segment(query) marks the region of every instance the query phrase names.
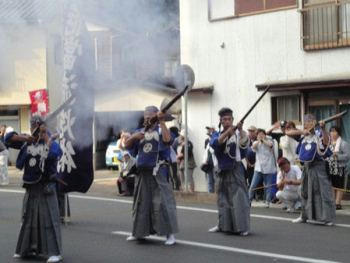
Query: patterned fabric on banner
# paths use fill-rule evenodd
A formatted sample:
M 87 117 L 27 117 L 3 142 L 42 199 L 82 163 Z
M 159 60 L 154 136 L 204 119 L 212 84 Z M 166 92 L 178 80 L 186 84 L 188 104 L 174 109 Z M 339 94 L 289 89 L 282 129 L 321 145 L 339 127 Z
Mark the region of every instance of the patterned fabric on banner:
M 29 94 L 31 102 L 31 114 L 33 115 L 46 116 L 49 111 L 49 105 L 48 98 L 48 94 L 46 89 L 42 89 L 38 90 L 30 91 Z
M 65 1 L 64 11 L 63 62 L 63 79 L 62 83 L 63 99 L 63 107 L 59 107 L 59 112 L 55 113 L 60 141 L 60 146 L 63 152 L 62 156 L 58 163 L 58 167 L 59 177 L 69 185 L 66 186 L 61 184 L 62 191 L 67 192 L 75 191 L 84 193 L 88 191 L 93 181 L 93 138 L 92 134 L 93 126 L 94 100 L 93 84 L 95 71 L 94 68 L 92 41 L 89 36 L 84 22 L 79 11 L 79 7 L 73 2 Z

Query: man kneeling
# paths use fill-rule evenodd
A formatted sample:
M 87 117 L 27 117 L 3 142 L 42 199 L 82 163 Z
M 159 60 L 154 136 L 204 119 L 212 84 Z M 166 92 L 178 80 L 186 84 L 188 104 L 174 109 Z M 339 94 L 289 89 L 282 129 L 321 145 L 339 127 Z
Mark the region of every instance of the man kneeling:
M 279 190 L 276 194 L 276 196 L 287 208 L 287 212 L 293 212 L 300 207 L 300 197 L 299 190 L 301 183 L 302 172 L 300 168 L 296 165 L 291 165 L 287 158 L 282 157 L 278 160 L 278 164 L 280 171 L 277 176 L 277 186 Z

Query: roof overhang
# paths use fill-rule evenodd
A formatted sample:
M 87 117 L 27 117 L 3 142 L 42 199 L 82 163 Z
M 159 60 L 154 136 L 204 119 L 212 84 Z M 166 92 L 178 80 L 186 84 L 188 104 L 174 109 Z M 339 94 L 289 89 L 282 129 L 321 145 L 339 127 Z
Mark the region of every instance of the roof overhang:
M 257 91 L 262 91 L 266 89 L 266 87 L 270 86 L 269 92 L 289 91 L 302 90 L 324 89 L 335 88 L 350 88 L 350 76 L 345 77 L 322 78 L 314 79 L 305 79 L 293 80 L 274 82 L 268 82 L 261 84 L 256 85 Z
M 194 94 L 199 93 L 208 94 L 212 94 L 214 90 L 214 85 L 212 84 L 197 84 L 199 85 L 194 85 L 194 86 L 189 92 L 189 93 Z
M 26 106 L 31 104 L 30 98 L 28 92 L 22 92 L 17 91 L 13 92 L 1 92 L 0 101 L 0 105 L 3 106 Z

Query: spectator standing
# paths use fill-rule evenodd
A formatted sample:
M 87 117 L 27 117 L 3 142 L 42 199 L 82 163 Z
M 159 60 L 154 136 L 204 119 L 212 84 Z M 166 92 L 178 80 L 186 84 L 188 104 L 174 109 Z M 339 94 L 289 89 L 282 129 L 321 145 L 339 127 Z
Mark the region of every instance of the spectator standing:
M 206 128 L 208 137 L 205 141 L 205 150 L 203 160 L 203 162 L 201 166 L 202 171 L 205 172 L 206 178 L 207 179 L 208 191 L 210 193 L 214 193 L 215 191 L 215 166 L 217 166 L 217 161 L 214 152 L 213 148 L 211 148 L 209 143 L 212 135 L 215 130 L 215 128 L 207 126 Z
M 295 130 L 296 128 L 295 123 L 291 121 L 287 121 L 285 125 L 280 125 L 283 135 L 280 139 L 280 147 L 282 150 L 282 156 L 286 158 L 287 158 L 291 165 L 294 165 L 298 157 L 296 153 L 296 150 L 298 145 L 298 141 L 294 138 L 285 134 L 285 131 L 290 130 Z
M 250 185 L 251 184 L 254 172 L 254 168 L 256 160 L 256 155 L 252 148 L 253 143 L 257 140 L 257 128 L 254 126 L 250 126 L 248 129 L 249 145 L 247 149 L 246 159 L 247 165 L 247 175 L 248 185 Z
M 7 185 L 9 184 L 8 171 L 8 158 L 9 152 L 6 147 L 4 143 L 4 141 L 6 126 L 4 125 L 3 124 L 0 128 L 0 185 Z
M 257 128 L 254 126 L 250 126 L 248 129 L 249 145 L 247 149 L 246 156 L 245 160 L 246 160 L 246 174 L 247 184 L 249 188 L 250 186 L 253 178 L 255 165 L 256 159 L 256 154 L 253 150 L 252 147 L 253 143 L 257 140 Z M 262 200 L 264 199 L 264 189 L 260 189 L 256 191 L 255 191 L 254 195 L 257 200 L 259 199 Z M 256 186 L 258 187 L 264 185 L 261 183 Z
M 331 179 L 333 187 L 337 188 L 339 189 L 335 189 L 335 197 L 336 209 L 338 210 L 342 209 L 341 202 L 343 197 L 343 193 L 340 189 L 344 188 L 345 180 L 345 176 L 346 178 L 348 172 L 346 168 L 347 164 L 350 159 L 350 150 L 349 145 L 346 141 L 341 138 L 341 133 L 340 128 L 336 126 L 332 126 L 330 130 L 330 140 L 331 138 L 330 148 L 333 152 L 332 156 L 327 159 L 327 169 Z
M 272 185 L 273 185 L 277 170 L 273 147 L 274 147 L 273 141 L 266 136 L 266 132 L 262 129 L 258 129 L 257 134 L 257 141 L 254 142 L 252 146 L 253 150 L 256 154 L 256 160 L 252 182 L 249 189 L 249 198 L 251 202 L 254 196 L 254 190 L 258 185 L 262 180 L 266 189 L 266 207 L 269 207 L 271 202 L 273 198 L 273 192 Z
M 179 171 L 182 189 L 182 190 L 186 190 L 185 179 L 185 136 L 185 131 L 181 130 L 178 142 L 177 151 L 177 161 L 179 165 Z M 192 142 L 188 139 L 188 159 L 187 184 L 188 182 L 190 188 L 190 192 L 194 193 L 195 186 L 193 176 L 193 172 L 196 166 L 196 164 L 193 153 L 193 146 Z
M 176 145 L 170 147 L 170 151 L 171 169 L 171 180 L 173 185 L 173 189 L 176 190 L 180 190 L 181 183 L 178 174 L 177 160 L 176 156 L 177 156 L 176 152 L 177 144 L 178 144 L 177 139 L 179 136 L 179 131 L 177 127 L 174 126 L 169 128 L 172 137 L 172 141 L 175 142 L 176 140 Z

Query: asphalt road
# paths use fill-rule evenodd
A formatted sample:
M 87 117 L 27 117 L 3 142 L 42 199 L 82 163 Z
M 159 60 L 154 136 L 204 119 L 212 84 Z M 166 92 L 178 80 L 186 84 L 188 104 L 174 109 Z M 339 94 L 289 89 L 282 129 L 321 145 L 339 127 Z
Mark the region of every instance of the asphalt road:
M 143 242 L 126 242 L 126 235 L 131 229 L 131 198 L 99 198 L 95 196 L 72 194 L 70 198 L 72 213 L 71 224 L 62 227 L 64 262 L 84 263 L 93 262 L 150 262 L 154 263 L 197 262 L 258 262 L 350 262 L 350 253 L 348 249 L 350 230 L 350 217 L 343 215 L 336 217 L 338 226 L 330 227 L 305 224 L 293 224 L 289 221 L 298 214 L 287 214 L 278 209 L 252 208 L 251 222 L 252 234 L 246 237 L 206 232 L 217 222 L 217 214 L 214 205 L 178 205 L 178 217 L 180 232 L 176 236 L 178 243 L 171 247 L 164 246 L 164 241 L 157 238 L 151 238 Z M 0 188 L 0 263 L 19 262 L 12 258 L 16 244 L 20 223 L 20 213 L 23 194 L 21 188 L 17 187 Z M 26 262 L 41 262 L 35 260 Z

